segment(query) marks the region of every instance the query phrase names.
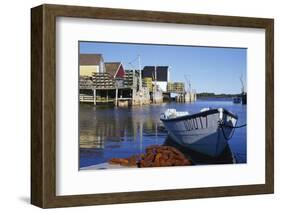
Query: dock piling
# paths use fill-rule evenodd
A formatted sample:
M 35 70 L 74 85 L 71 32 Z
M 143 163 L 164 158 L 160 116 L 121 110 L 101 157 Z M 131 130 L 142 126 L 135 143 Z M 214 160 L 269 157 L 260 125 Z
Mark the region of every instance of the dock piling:
M 96 89 L 93 89 L 93 100 L 95 106 L 96 104 Z
M 116 87 L 115 96 L 115 106 L 118 106 L 118 89 Z

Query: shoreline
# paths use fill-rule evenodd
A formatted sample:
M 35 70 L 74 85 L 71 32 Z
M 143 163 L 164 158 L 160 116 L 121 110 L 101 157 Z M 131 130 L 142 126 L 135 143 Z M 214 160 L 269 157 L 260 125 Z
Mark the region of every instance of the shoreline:
M 116 164 L 110 164 L 106 162 L 102 163 L 101 163 L 89 166 L 79 168 L 79 171 L 92 170 L 102 170 L 113 169 L 117 169 L 134 168 L 138 168 L 135 166 L 123 166 Z

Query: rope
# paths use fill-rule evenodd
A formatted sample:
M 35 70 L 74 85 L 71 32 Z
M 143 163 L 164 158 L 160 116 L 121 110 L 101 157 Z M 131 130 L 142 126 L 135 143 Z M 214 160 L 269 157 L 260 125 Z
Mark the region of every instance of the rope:
M 245 124 L 238 126 L 231 126 L 224 124 L 221 125 L 228 128 L 238 129 L 236 128 L 241 128 L 247 126 L 247 124 Z
M 236 160 L 236 161 L 240 162 L 245 160 L 246 156 L 247 156 L 246 153 L 240 153 L 234 152 L 233 154 Z
M 228 141 L 229 140 L 233 137 L 235 130 L 235 129 L 244 127 L 248 124 L 239 125 L 241 126 L 236 126 L 237 123 L 236 122 L 235 126 L 230 126 L 225 124 L 221 121 L 219 121 L 219 126 L 222 130 L 223 135 L 225 139 L 226 140 Z M 233 130 L 229 137 L 226 136 L 225 132 L 223 127 L 229 128 L 233 129 Z

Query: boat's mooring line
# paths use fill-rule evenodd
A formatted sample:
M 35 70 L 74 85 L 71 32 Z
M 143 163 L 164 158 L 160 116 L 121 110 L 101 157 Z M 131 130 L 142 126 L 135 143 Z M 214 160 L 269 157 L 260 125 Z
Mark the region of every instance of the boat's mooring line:
M 222 130 L 223 135 L 225 139 L 226 140 L 228 141 L 229 140 L 233 137 L 235 130 L 235 129 L 244 127 L 248 124 L 244 124 L 239 126 L 234 125 L 236 126 L 230 126 L 225 124 L 221 121 L 220 120 L 218 126 L 219 124 L 219 126 Z M 234 129 L 229 137 L 227 137 L 224 131 L 224 128 L 222 127 L 230 128 Z
M 235 161 L 242 161 L 246 158 L 247 154 L 246 153 L 242 153 L 234 152 L 233 154 L 235 159 L 237 160 Z
M 247 126 L 247 124 L 245 124 L 238 126 L 231 126 L 224 124 L 220 124 L 223 126 L 229 128 L 235 128 L 233 129 L 241 128 Z

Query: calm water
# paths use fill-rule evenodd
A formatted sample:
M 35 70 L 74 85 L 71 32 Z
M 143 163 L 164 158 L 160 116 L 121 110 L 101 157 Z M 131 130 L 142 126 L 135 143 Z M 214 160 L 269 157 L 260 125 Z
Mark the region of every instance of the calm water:
M 167 142 L 167 133 L 163 130 L 163 126 L 160 120 L 160 114 L 168 108 L 174 108 L 180 111 L 188 111 L 194 113 L 205 107 L 210 107 L 214 108 L 223 107 L 237 114 L 239 119 L 237 125 L 241 125 L 246 123 L 246 106 L 238 104 L 233 104 L 231 99 L 210 99 L 206 100 L 198 100 L 197 102 L 190 104 L 167 103 L 159 105 L 146 105 L 141 107 L 123 108 L 116 108 L 112 106 L 96 106 L 84 104 L 80 104 L 79 114 L 80 118 L 79 122 L 80 134 L 80 168 L 106 162 L 113 157 L 128 157 L 134 154 L 139 154 L 144 152 L 147 146 L 155 144 L 161 145 Z M 246 163 L 246 128 L 236 129 L 233 137 L 228 143 L 231 151 L 234 155 L 237 163 Z

